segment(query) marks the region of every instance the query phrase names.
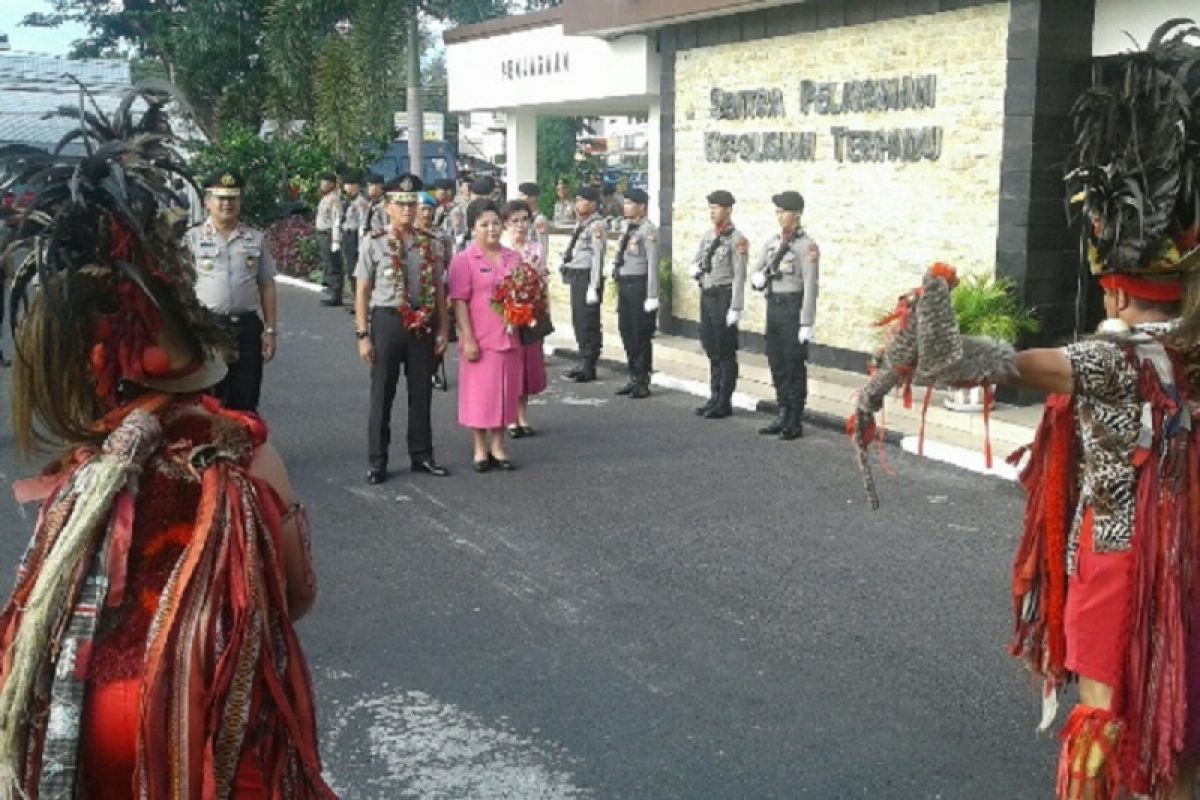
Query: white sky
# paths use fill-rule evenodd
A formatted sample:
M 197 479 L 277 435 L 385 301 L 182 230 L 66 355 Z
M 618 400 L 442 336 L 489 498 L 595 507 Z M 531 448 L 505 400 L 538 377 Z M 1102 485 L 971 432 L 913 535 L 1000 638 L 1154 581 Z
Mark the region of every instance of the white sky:
M 64 56 L 68 53 L 72 42 L 83 37 L 85 30 L 83 26 L 71 23 L 55 28 L 46 28 L 24 27 L 19 24 L 26 14 L 34 12 L 43 12 L 50 13 L 54 10 L 46 0 L 0 0 L 0 33 L 7 33 L 12 51 L 25 51 Z

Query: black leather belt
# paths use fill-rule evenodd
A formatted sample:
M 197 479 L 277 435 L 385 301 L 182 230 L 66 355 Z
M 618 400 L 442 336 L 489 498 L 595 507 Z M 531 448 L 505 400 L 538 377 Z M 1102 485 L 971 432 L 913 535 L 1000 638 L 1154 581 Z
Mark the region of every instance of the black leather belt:
M 237 324 L 250 321 L 258 318 L 258 311 L 248 311 L 226 314 L 218 314 L 217 316 L 224 321 L 230 324 Z
M 644 281 L 648 279 L 648 274 L 636 274 L 630 275 L 622 274 L 615 277 L 618 282 L 631 282 Z
M 732 284 L 714 286 L 702 289 L 702 292 L 708 294 L 714 294 L 732 290 Z

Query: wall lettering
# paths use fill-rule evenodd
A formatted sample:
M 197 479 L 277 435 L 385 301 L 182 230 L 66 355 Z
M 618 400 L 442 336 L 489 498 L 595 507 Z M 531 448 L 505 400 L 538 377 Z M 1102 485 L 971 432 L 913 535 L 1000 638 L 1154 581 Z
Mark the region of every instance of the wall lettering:
M 926 74 L 888 78 L 822 82 L 801 80 L 799 91 L 799 113 L 805 116 L 928 110 L 936 107 L 937 75 Z M 879 129 L 854 129 L 844 126 L 833 126 L 829 129 L 831 144 L 829 153 L 838 163 L 914 162 L 940 160 L 943 146 L 943 129 L 939 126 L 900 127 Z M 814 131 L 786 131 L 730 133 L 707 131 L 704 140 L 705 160 L 709 162 L 781 162 L 816 161 L 818 149 L 818 133 Z M 710 94 L 710 117 L 716 120 L 782 119 L 787 116 L 783 89 L 762 89 L 731 91 L 712 87 Z
M 500 65 L 502 76 L 507 80 L 515 80 L 530 77 L 565 73 L 569 71 L 570 64 L 569 60 L 570 56 L 569 51 L 561 51 L 552 53 L 545 53 L 504 60 Z
M 761 89 L 727 92 L 714 87 L 710 94 L 710 112 L 713 119 L 726 119 L 730 120 L 760 118 L 772 118 L 785 116 L 783 91 L 779 89 Z

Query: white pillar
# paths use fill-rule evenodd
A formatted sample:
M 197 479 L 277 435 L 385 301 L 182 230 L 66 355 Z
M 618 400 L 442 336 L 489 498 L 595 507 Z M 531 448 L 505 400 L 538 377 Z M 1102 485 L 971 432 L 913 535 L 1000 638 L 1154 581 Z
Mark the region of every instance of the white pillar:
M 647 154 L 648 158 L 647 191 L 650 196 L 650 201 L 647 215 L 655 225 L 659 224 L 661 216 L 660 212 L 661 188 L 661 166 L 660 161 L 661 153 L 660 102 L 657 97 L 650 101 L 648 116 L 647 135 Z
M 516 199 L 518 194 L 518 185 L 523 182 L 537 182 L 537 113 L 522 111 L 507 111 L 506 116 L 506 169 L 507 199 Z

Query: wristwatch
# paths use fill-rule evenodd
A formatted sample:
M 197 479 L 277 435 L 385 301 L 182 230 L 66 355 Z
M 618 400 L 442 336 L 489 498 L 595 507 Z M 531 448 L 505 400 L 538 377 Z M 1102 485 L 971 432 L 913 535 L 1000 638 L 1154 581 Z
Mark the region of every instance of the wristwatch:
M 356 336 L 358 340 L 363 340 L 369 338 L 369 332 L 365 330 L 356 331 Z
M 274 336 L 278 333 L 274 327 L 266 327 L 263 332 L 263 335 Z

